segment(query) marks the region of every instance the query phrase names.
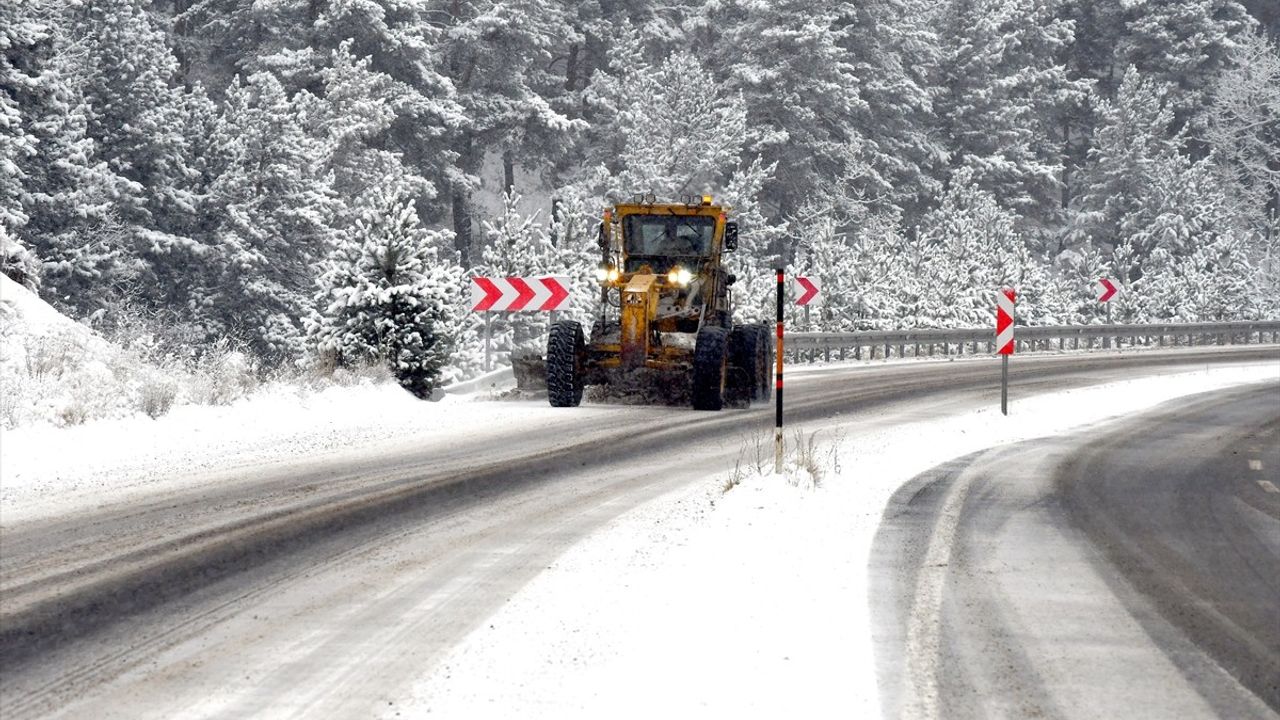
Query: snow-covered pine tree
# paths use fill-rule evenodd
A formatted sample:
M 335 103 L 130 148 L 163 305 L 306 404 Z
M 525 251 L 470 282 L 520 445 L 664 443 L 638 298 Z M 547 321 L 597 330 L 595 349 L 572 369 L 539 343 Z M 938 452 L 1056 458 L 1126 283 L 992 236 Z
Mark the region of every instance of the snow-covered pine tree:
M 926 217 L 921 229 L 924 239 L 924 287 L 927 291 L 921 299 L 919 323 L 925 327 L 981 327 L 990 323 L 993 310 L 994 294 L 1002 287 L 1015 287 L 1019 293 L 1019 320 L 1034 324 L 1042 321 L 1061 305 L 1057 299 L 1048 297 L 1049 287 L 1044 278 L 1042 266 L 1033 260 L 1016 228 L 1016 215 L 998 204 L 990 192 L 979 188 L 967 170 L 957 172 L 939 207 Z
M 1134 66 L 1145 77 L 1170 88 L 1169 102 L 1174 112 L 1174 127 L 1179 130 L 1190 127 L 1195 137 L 1199 135 L 1203 108 L 1207 105 L 1211 89 L 1220 73 L 1234 63 L 1234 51 L 1254 24 L 1243 6 L 1234 0 L 1136 0 L 1125 5 L 1125 30 L 1117 48 L 1117 67 Z
M 1106 252 L 1118 247 L 1134 232 L 1151 219 L 1148 207 L 1155 166 L 1166 162 L 1177 153 L 1177 141 L 1172 137 L 1173 112 L 1166 100 L 1167 90 L 1157 83 L 1144 79 L 1134 67 L 1126 71 L 1114 101 L 1098 100 L 1099 126 L 1090 155 L 1090 163 L 1081 174 L 1080 189 L 1071 213 L 1071 230 L 1076 244 L 1090 244 Z M 1133 248 L 1141 256 L 1150 249 Z
M 858 289 L 851 271 L 857 261 L 855 250 L 838 221 L 829 214 L 822 214 L 825 208 L 807 205 L 798 209 L 798 217 L 807 217 L 801 241 L 795 249 L 792 274 L 818 279 L 822 290 L 818 303 L 808 308 L 800 308 L 789 302 L 789 327 L 802 332 L 847 330 L 851 324 L 856 324 L 865 308 L 859 304 Z
M 374 70 L 371 57 L 358 58 L 351 53 L 352 43 L 346 40 L 333 52 L 330 65 L 321 72 L 324 92 L 311 121 L 325 138 L 327 145 L 323 155 L 334 178 L 334 186 L 349 206 L 355 207 L 364 194 L 392 183 L 402 186 L 402 191 L 422 202 L 431 200 L 437 194 L 433 183 L 408 164 L 403 154 L 387 141 L 401 113 L 401 106 L 413 91 L 387 74 Z
M 1058 284 L 1058 293 L 1064 304 L 1062 323 L 1104 323 L 1106 316 L 1106 307 L 1096 300 L 1094 284 L 1104 277 L 1123 283 L 1112 266 L 1110 252 L 1105 253 L 1091 243 L 1063 252 L 1057 259 L 1054 277 Z
M 512 191 L 514 167 L 519 161 L 536 165 L 555 160 L 563 153 L 571 132 L 582 128 L 582 123 L 565 114 L 572 109 L 557 100 L 566 92 L 564 81 L 553 69 L 559 64 L 561 49 L 584 39 L 572 17 L 570 4 L 555 0 L 494 0 L 484 3 L 456 7 L 460 12 L 449 13 L 450 22 L 440 38 L 437 50 L 447 61 L 447 74 L 458 93 L 458 100 L 469 122 L 456 128 L 455 140 L 459 163 L 456 169 L 468 178 L 476 175 L 485 152 L 499 152 L 504 166 L 504 192 Z
M 27 177 L 24 167 L 28 160 L 37 154 L 37 142 L 28 133 L 19 102 L 21 96 L 30 94 L 39 81 L 38 69 L 30 67 L 38 45 L 47 39 L 48 29 L 24 14 L 20 4 L 7 2 L 0 5 L 0 272 L 29 287 L 38 286 L 38 269 L 30 252 L 16 236 L 29 219 L 23 209 L 24 187 Z
M 308 321 L 308 338 L 313 351 L 324 362 L 347 366 L 373 362 L 387 364 L 402 386 L 421 399 L 430 397 L 450 359 L 456 338 L 449 331 L 457 326 L 463 276 L 459 267 L 441 258 L 440 248 L 451 240 L 446 232 L 422 230 L 411 199 L 381 190 L 372 194 L 326 264 L 315 299 L 318 310 Z
M 940 67 L 941 93 L 935 106 L 954 168 L 970 170 L 973 182 L 992 193 L 999 203 L 1037 224 L 1054 223 L 1060 211 L 1062 151 L 1055 139 L 1058 118 L 1071 103 L 1082 97 L 1087 85 L 1069 79 L 1060 58 L 1072 40 L 1071 24 L 1053 16 L 1054 3 L 1044 0 L 951 0 L 941 15 L 939 32 L 944 49 Z
M 861 0 L 837 3 L 840 44 L 859 81 L 856 89 L 860 101 L 856 106 L 850 136 L 866 169 L 845 167 L 844 177 L 855 178 L 848 189 L 881 211 L 920 212 L 941 190 L 941 170 L 946 164 L 947 150 L 934 131 L 937 125 L 932 79 L 937 73 L 941 43 L 929 20 L 934 3 L 930 0 Z
M 740 0 L 704 4 L 691 45 L 703 48 L 711 60 L 707 61 L 724 80 L 724 87 L 715 91 L 730 97 L 740 94 L 741 119 L 735 119 L 744 139 L 736 142 L 752 157 L 758 156 L 775 169 L 760 198 L 766 205 L 765 215 L 777 223 L 795 211 L 828 182 L 843 175 L 844 148 L 856 131 L 857 121 L 871 108 L 859 95 L 863 80 L 849 52 L 841 44 L 847 40 L 837 6 L 800 0 L 764 3 Z M 680 58 L 669 66 L 678 73 L 682 68 L 690 80 L 698 77 L 696 60 Z M 717 78 L 709 72 L 700 92 L 696 86 L 688 86 L 685 91 L 708 96 Z M 705 130 L 692 133 L 689 138 L 701 140 Z M 693 115 L 687 120 L 696 126 L 702 116 Z
M 86 136 L 87 106 L 78 87 L 67 79 L 74 76 L 74 69 L 67 70 L 71 55 L 55 35 L 49 59 L 41 71 L 41 83 L 21 99 L 31 137 L 36 140 L 40 151 L 23 163 L 25 175 L 23 205 L 28 221 L 18 236 L 41 257 L 46 298 L 58 306 L 84 315 L 120 299 L 135 277 L 139 263 L 115 213 L 114 199 L 128 193 L 128 182 L 111 171 L 99 157 L 94 141 Z
M 305 133 L 298 108 L 272 74 L 261 72 L 242 83 L 237 79 L 227 91 L 225 106 L 211 143 L 220 160 L 206 207 L 213 243 L 202 313 L 216 323 L 215 333 L 237 338 L 270 365 L 296 358 L 302 349 L 301 322 L 314 285 L 314 266 L 333 250 L 335 203 L 331 177 L 324 172 L 323 142 Z
M 749 323 L 765 322 L 774 316 L 775 270 L 778 266 L 778 248 L 782 246 L 787 226 L 772 223 L 766 218 L 764 205 L 760 200 L 764 188 L 774 169 L 772 165 L 766 166 L 758 157 L 738 168 L 718 199 L 730 209 L 732 218 L 739 226 L 739 249 L 727 255 L 726 264 L 737 277 L 732 289 L 736 315 L 739 321 Z
M 740 94 L 724 91 L 696 57 L 679 51 L 655 66 L 628 64 L 621 56 L 609 74 L 598 74 L 594 93 L 613 109 L 613 124 L 608 132 L 617 138 L 618 149 L 612 165 L 597 169 L 597 189 L 614 201 L 629 199 L 638 193 L 650 192 L 667 201 L 685 195 L 717 190 L 726 187 L 738 163 L 746 130 L 746 107 Z
M 601 220 L 601 209 L 598 198 L 585 198 L 573 188 L 563 188 L 557 192 L 557 211 L 548 227 L 554 250 L 554 261 L 547 274 L 570 277 L 571 287 L 569 306 L 562 318 L 578 320 L 589 330 L 599 315 L 600 287 L 596 272 L 601 262 L 601 253 L 597 241 L 597 227 Z
M 1259 33 L 1241 38 L 1232 67 L 1223 72 L 1214 87 L 1205 122 L 1204 138 L 1211 152 L 1217 173 L 1225 187 L 1224 198 L 1231 206 L 1231 215 L 1240 219 L 1244 227 L 1265 236 L 1271 219 L 1280 215 L 1280 46 Z
M 1157 249 L 1147 261 L 1147 270 L 1141 279 L 1134 283 L 1133 314 L 1139 322 L 1206 322 L 1257 318 L 1264 310 L 1257 274 L 1248 257 L 1242 235 L 1237 232 L 1230 232 L 1196 248 L 1190 253 L 1180 256 L 1163 249 Z
M 196 117 L 208 115 L 208 100 L 198 88 L 190 92 L 174 85 L 178 66 L 158 23 L 139 0 L 98 0 L 65 7 L 69 42 L 75 43 L 74 82 L 85 94 L 86 133 L 111 172 L 124 179 L 123 191 L 112 198 L 112 210 L 126 230 L 130 259 L 137 261 L 141 274 L 136 287 L 141 299 L 154 307 L 185 308 L 191 306 L 191 267 L 198 267 L 205 249 L 197 224 L 202 175 L 193 145 Z
M 877 211 L 864 216 L 850 231 L 854 252 L 844 258 L 842 271 L 850 276 L 854 314 L 837 327 L 846 330 L 909 328 L 915 326 L 907 310 L 908 301 L 919 293 L 911 263 L 915 251 L 902 229 L 900 217 L 895 211 Z
M 1120 280 L 1129 287 L 1115 306 L 1121 320 L 1143 321 L 1170 317 L 1181 300 L 1174 296 L 1156 300 L 1148 297 L 1156 284 L 1162 293 L 1177 292 L 1172 280 L 1187 257 L 1234 234 L 1239 222 L 1232 214 L 1212 158 L 1193 160 L 1181 147 L 1181 136 L 1168 137 L 1175 116 L 1162 87 L 1142 79 L 1132 67 L 1126 74 L 1114 103 L 1101 103 L 1102 121 L 1074 218 L 1076 231 L 1096 247 L 1113 250 L 1112 264 Z M 1159 278 L 1144 279 L 1148 273 L 1155 273 Z

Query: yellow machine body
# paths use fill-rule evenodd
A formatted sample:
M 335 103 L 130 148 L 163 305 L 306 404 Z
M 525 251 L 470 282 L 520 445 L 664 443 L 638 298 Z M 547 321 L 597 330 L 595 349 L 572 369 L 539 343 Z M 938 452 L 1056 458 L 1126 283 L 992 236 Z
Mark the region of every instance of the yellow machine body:
M 596 327 L 606 330 L 594 335 L 588 349 L 590 358 L 588 371 L 594 382 L 605 382 L 609 371 L 647 369 L 665 372 L 687 370 L 692 360 L 694 338 L 703 323 L 727 323 L 730 302 L 728 286 L 733 280 L 723 268 L 728 208 L 713 204 L 710 196 L 698 196 L 681 203 L 622 203 L 605 210 L 599 236 L 603 259 L 600 271 L 602 316 Z M 666 221 L 669 232 L 661 240 L 678 243 L 681 232 L 697 238 L 698 250 L 673 249 L 687 254 L 672 254 L 659 250 L 647 254 L 635 235 Z M 616 312 L 616 321 L 607 316 Z
M 680 203 L 656 203 L 651 195 L 636 202 L 615 205 L 605 210 L 598 232 L 600 297 L 599 310 L 587 339 L 582 322 L 570 319 L 553 324 L 549 331 L 546 367 L 548 399 L 553 407 L 578 406 L 586 386 L 600 386 L 606 395 L 616 394 L 645 401 L 667 402 L 683 395 L 696 410 L 718 410 L 724 407 L 743 407 L 771 392 L 768 359 L 772 340 L 764 326 L 733 324 L 731 287 L 736 278 L 725 269 L 722 255 L 737 248 L 738 224 L 727 219 L 728 209 L 714 204 L 710 196 L 687 198 Z

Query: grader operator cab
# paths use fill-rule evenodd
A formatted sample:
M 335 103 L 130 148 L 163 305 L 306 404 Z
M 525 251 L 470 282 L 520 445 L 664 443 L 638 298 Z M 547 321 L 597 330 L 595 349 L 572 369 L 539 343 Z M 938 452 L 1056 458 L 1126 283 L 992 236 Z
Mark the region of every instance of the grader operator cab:
M 737 247 L 737 226 L 709 196 L 690 198 L 681 203 L 658 204 L 649 196 L 607 209 L 598 230 L 602 261 L 596 275 L 601 284 L 600 311 L 588 342 L 578 321 L 560 321 L 550 327 L 546 359 L 546 380 L 550 405 L 560 407 L 579 405 L 586 385 L 603 385 L 623 395 L 649 400 L 676 395 L 687 396 L 695 409 L 718 410 L 725 406 L 746 407 L 754 399 L 768 400 L 772 389 L 772 336 L 764 325 L 734 325 L 731 288 L 736 278 L 723 267 L 722 254 Z

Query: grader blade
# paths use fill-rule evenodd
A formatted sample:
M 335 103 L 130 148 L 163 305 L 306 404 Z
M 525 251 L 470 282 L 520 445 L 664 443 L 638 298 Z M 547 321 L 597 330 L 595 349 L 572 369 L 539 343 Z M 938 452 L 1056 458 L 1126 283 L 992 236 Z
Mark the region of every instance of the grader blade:
M 632 277 L 622 290 L 621 327 L 621 363 L 625 369 L 634 369 L 643 367 L 649 354 L 650 324 L 655 314 L 657 305 L 657 276 L 650 274 L 640 274 Z

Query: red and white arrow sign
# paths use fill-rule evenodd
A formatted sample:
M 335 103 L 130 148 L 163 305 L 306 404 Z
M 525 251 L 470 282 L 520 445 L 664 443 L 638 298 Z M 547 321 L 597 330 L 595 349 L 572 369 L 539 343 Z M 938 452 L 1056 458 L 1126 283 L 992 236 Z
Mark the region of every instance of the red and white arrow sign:
M 816 278 L 812 278 L 798 275 L 795 279 L 795 284 L 796 304 L 802 306 L 808 305 L 814 301 L 820 294 L 820 281 Z
M 1110 278 L 1103 277 L 1098 280 L 1094 287 L 1099 302 L 1108 302 L 1117 294 L 1118 288 Z
M 553 311 L 568 308 L 570 282 L 568 277 L 557 276 L 538 278 L 522 278 L 518 277 L 500 278 L 477 277 L 471 279 L 471 298 L 472 310 L 478 312 Z
M 1015 292 L 1012 288 L 1004 288 L 996 294 L 997 305 L 996 316 L 996 345 L 998 354 L 1007 355 L 1014 354 L 1015 348 L 1014 338 Z

